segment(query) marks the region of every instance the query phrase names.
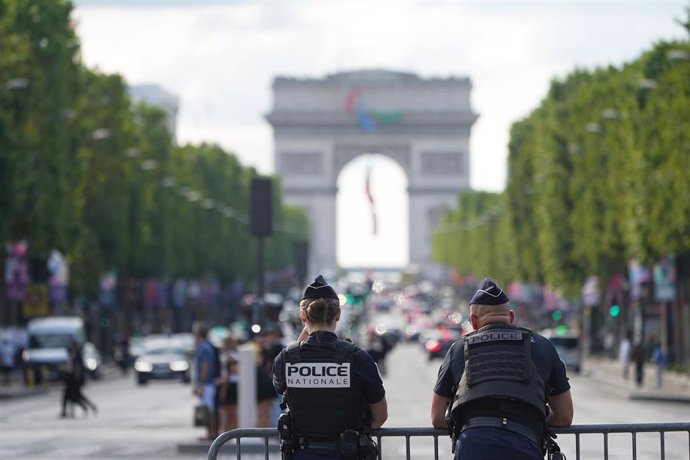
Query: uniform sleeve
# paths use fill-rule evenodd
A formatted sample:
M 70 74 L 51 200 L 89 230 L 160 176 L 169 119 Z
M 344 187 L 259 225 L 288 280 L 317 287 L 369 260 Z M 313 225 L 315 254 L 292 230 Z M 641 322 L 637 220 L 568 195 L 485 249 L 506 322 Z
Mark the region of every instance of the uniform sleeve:
M 361 380 L 363 384 L 363 395 L 368 404 L 372 404 L 380 402 L 385 396 L 385 390 L 376 364 L 368 353 L 360 349 L 356 352 L 354 356 L 356 360 L 358 372 L 358 376 Z
M 560 358 L 553 344 L 547 339 L 540 336 L 539 339 L 547 355 L 546 360 L 549 364 L 549 369 L 547 381 L 550 386 L 552 395 L 559 395 L 569 390 L 570 386 L 566 371 L 565 365 Z
M 453 389 L 457 382 L 452 371 L 453 365 L 458 366 L 456 355 L 458 354 L 453 352 L 457 346 L 457 341 L 447 352 L 439 369 L 436 383 L 434 387 L 433 391 L 440 396 L 452 399 L 454 395 Z M 463 369 L 460 367 L 458 379 L 461 374 Z M 462 363 L 464 368 L 464 360 Z
M 276 392 L 283 395 L 286 389 L 285 376 L 285 369 L 283 355 L 282 351 L 274 358 L 273 369 L 273 386 Z

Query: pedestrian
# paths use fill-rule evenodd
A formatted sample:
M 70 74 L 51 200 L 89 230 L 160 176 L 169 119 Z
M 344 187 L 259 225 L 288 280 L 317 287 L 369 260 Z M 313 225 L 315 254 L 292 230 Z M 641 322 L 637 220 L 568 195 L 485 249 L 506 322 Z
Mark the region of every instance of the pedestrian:
M 451 428 L 453 432 L 453 447 L 456 460 L 494 460 L 500 458 L 509 458 L 513 460 L 534 460 L 543 458 L 548 437 L 548 426 L 570 426 L 573 416 L 573 403 L 565 367 L 553 345 L 544 337 L 527 329 L 513 325 L 515 313 L 509 306 L 509 299 L 491 278 L 485 278 L 470 301 L 470 322 L 475 330 L 453 343 L 440 367 L 432 396 L 431 411 L 432 425 L 437 428 Z
M 644 366 L 646 358 L 646 354 L 644 345 L 642 339 L 636 341 L 633 347 L 632 352 L 632 358 L 635 364 L 635 380 L 637 387 L 642 387 L 644 382 Z
M 603 342 L 604 350 L 607 357 L 611 359 L 615 359 L 615 349 L 614 351 L 615 337 L 613 331 L 606 331 Z
M 82 356 L 79 344 L 73 341 L 68 348 L 68 355 L 63 374 L 63 378 L 65 383 L 63 392 L 61 417 L 74 416 L 74 405 L 80 406 L 86 415 L 89 409 L 95 414 L 98 411 L 96 405 L 83 394 L 82 388 L 85 383 L 85 370 Z M 68 404 L 70 406 L 68 412 Z
M 629 369 L 632 356 L 632 347 L 631 334 L 628 332 L 621 341 L 619 345 L 619 354 L 618 358 L 621 365 L 623 379 L 627 381 L 629 374 Z
M 266 347 L 269 339 L 269 335 L 263 327 L 261 330 L 253 334 L 250 345 L 256 353 L 256 426 L 262 428 L 274 426 L 272 420 L 273 402 L 278 395 L 273 386 L 272 379 L 272 360 L 269 368 L 266 359 Z
M 281 413 L 280 404 L 282 400 L 281 395 L 277 393 L 273 387 L 272 380 L 272 372 L 273 364 L 277 355 L 281 352 L 284 347 L 283 340 L 283 335 L 280 326 L 275 323 L 266 327 L 266 335 L 262 351 L 262 365 L 268 376 L 266 394 L 272 396 L 270 411 L 270 424 L 267 426 L 276 426 Z
M 3 381 L 3 385 L 8 386 L 10 383 L 10 377 L 15 365 L 15 360 L 16 348 L 11 336 L 7 333 L 0 332 L 0 370 L 2 371 Z
M 217 388 L 215 383 L 220 374 L 220 357 L 218 352 L 208 339 L 208 327 L 202 322 L 194 322 L 192 330 L 196 343 L 195 365 L 196 367 L 194 392 L 199 398 L 206 411 L 206 422 L 207 436 L 200 440 L 213 441 L 218 435 L 218 424 L 216 406 Z
M 388 413 L 383 383 L 374 360 L 363 350 L 348 340 L 339 340 L 335 333 L 336 325 L 341 315 L 339 300 L 335 290 L 319 275 L 313 283 L 307 286 L 299 305 L 299 315 L 304 327 L 296 342 L 286 348 L 276 357 L 273 368 L 273 383 L 276 391 L 284 395 L 284 408 L 289 410 L 281 416 L 278 427 L 281 434 L 281 449 L 286 459 L 292 454 L 295 460 L 371 458 L 379 453 L 376 445 L 367 434 L 368 429 L 378 429 L 387 419 Z M 283 420 L 287 417 L 292 420 L 289 424 Z
M 653 350 L 652 359 L 656 367 L 656 387 L 660 389 L 663 385 L 663 372 L 665 365 L 666 358 L 662 348 L 660 344 L 657 344 Z
M 386 363 L 386 356 L 392 348 L 390 342 L 385 333 L 379 335 L 373 327 L 369 332 L 369 335 L 367 351 L 376 363 L 380 371 L 381 375 L 385 377 L 387 372 Z
M 272 377 L 271 372 L 266 370 L 259 362 L 256 366 L 256 385 L 257 413 L 256 426 L 260 428 L 274 427 L 272 414 L 274 401 L 278 394 L 273 386 Z
M 216 382 L 218 390 L 218 401 L 219 431 L 224 432 L 229 431 L 238 427 L 238 414 L 237 409 L 238 387 L 239 376 L 238 371 L 238 355 L 237 344 L 235 340 L 231 335 L 223 339 L 220 359 L 221 363 L 221 370 L 220 375 Z

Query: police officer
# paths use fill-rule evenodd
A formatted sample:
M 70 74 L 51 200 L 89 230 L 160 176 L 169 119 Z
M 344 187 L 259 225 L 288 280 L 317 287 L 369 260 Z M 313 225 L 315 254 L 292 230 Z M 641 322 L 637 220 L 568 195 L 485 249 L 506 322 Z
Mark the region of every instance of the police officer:
M 292 451 L 294 460 L 362 458 L 360 454 L 348 457 L 342 453 L 343 448 L 352 449 L 354 443 L 359 445 L 362 432 L 368 428 L 379 428 L 387 418 L 387 405 L 383 384 L 375 363 L 365 351 L 348 341 L 339 340 L 334 332 L 341 313 L 338 296 L 333 288 L 327 284 L 322 276 L 318 276 L 313 283 L 307 286 L 300 304 L 300 318 L 305 326 L 298 338 L 298 342 L 291 344 L 275 358 L 273 370 L 273 383 L 277 392 L 284 394 L 292 423 L 291 427 L 294 441 Z
M 568 426 L 572 423 L 573 409 L 570 387 L 564 366 L 552 344 L 544 337 L 527 329 L 514 326 L 515 313 L 508 305 L 509 299 L 491 278 L 485 278 L 470 302 L 470 321 L 475 331 L 461 338 L 450 348 L 441 365 L 433 392 L 431 409 L 432 425 L 437 428 L 447 428 L 449 423 L 454 430 L 455 460 L 494 460 L 500 458 L 509 458 L 513 460 L 536 460 L 544 457 L 547 426 Z

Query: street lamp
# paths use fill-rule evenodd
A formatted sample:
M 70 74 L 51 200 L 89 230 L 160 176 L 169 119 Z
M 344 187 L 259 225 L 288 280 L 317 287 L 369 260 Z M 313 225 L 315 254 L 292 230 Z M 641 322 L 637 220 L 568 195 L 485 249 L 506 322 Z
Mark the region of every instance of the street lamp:
M 669 50 L 667 53 L 667 58 L 671 61 L 690 61 L 690 52 L 684 50 L 678 49 L 672 49 L 674 50 Z
M 29 80 L 24 78 L 15 78 L 8 80 L 5 84 L 5 89 L 10 90 L 20 89 L 24 89 L 28 87 L 29 85 Z
M 643 90 L 651 90 L 656 89 L 657 85 L 655 81 L 650 79 L 641 79 L 639 83 L 639 88 Z
M 620 113 L 616 110 L 612 108 L 606 108 L 602 110 L 601 118 L 607 120 L 616 120 L 620 118 Z
M 111 134 L 110 130 L 106 128 L 98 128 L 93 131 L 91 135 L 93 140 L 104 140 L 109 138 Z
M 598 123 L 594 122 L 587 123 L 586 130 L 586 131 L 590 133 L 596 134 L 600 134 L 604 131 L 603 130 L 602 126 Z
M 125 156 L 128 158 L 136 158 L 140 156 L 140 151 L 136 148 L 132 147 L 125 150 Z

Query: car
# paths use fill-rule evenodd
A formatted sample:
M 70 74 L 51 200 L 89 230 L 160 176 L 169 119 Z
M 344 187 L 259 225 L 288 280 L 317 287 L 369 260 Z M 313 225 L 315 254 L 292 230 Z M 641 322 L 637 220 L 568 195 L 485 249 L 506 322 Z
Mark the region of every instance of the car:
M 145 385 L 151 380 L 179 380 L 184 383 L 191 383 L 191 363 L 187 351 L 183 348 L 177 347 L 170 345 L 163 345 L 157 344 L 159 346 L 149 347 L 134 361 L 135 378 L 138 385 Z
M 27 325 L 28 344 L 22 355 L 24 370 L 24 377 L 27 384 L 32 384 L 47 380 L 55 381 L 62 378 L 62 369 L 67 362 L 69 345 L 74 342 L 82 349 L 83 363 L 90 377 L 97 379 L 100 375 L 100 366 L 102 361 L 100 353 L 92 343 L 86 341 L 86 331 L 83 319 L 76 316 L 54 316 L 31 319 Z
M 580 373 L 582 364 L 582 352 L 580 344 L 580 339 L 578 335 L 574 333 L 548 329 L 549 330 L 542 331 L 542 335 L 548 339 L 554 346 L 567 370 L 571 370 L 576 373 Z
M 461 332 L 455 329 L 447 328 L 430 330 L 423 334 L 424 338 L 424 347 L 428 354 L 428 359 L 431 360 L 435 358 L 444 358 L 446 354 L 454 342 L 456 342 L 461 336 Z

